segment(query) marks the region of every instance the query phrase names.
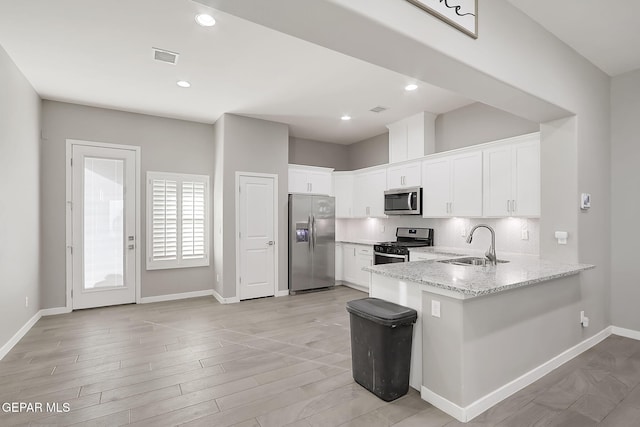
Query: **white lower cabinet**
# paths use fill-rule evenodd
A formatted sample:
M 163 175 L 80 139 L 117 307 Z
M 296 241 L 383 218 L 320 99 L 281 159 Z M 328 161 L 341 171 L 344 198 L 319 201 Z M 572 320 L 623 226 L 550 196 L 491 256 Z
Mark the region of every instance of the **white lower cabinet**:
M 353 286 L 361 290 L 368 291 L 370 285 L 371 273 L 362 270 L 362 268 L 373 265 L 373 250 L 371 246 L 352 244 L 342 244 L 342 280 L 345 284 Z

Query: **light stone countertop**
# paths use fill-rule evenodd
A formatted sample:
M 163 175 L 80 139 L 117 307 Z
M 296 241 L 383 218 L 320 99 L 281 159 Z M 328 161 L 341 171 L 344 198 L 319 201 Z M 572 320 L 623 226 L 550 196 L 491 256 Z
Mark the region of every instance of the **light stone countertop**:
M 468 256 L 483 256 L 483 252 L 473 251 L 466 251 L 454 248 L 430 247 L 428 248 L 419 248 L 419 252 L 429 252 L 439 256 L 437 260 L 417 261 L 405 263 L 396 263 L 365 267 L 365 271 L 404 281 L 412 282 L 433 287 L 447 291 L 461 299 L 465 299 L 487 295 L 539 283 L 558 278 L 574 275 L 582 271 L 592 269 L 595 265 L 583 264 L 569 264 L 540 259 L 536 256 L 498 253 L 498 258 L 502 260 L 508 260 L 508 263 L 500 263 L 496 266 L 465 266 L 443 263 L 438 260 L 450 259 Z
M 369 240 L 363 239 L 349 239 L 347 240 L 336 240 L 335 243 L 346 244 L 352 244 L 363 245 L 372 246 L 378 243 L 378 241 Z

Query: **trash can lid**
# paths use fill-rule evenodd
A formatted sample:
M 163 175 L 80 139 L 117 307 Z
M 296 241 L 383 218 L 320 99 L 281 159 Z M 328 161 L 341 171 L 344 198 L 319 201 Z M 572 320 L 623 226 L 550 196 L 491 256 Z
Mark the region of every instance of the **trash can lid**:
M 386 326 L 394 327 L 400 325 L 413 324 L 417 318 L 417 311 L 413 309 L 396 304 L 391 302 L 376 298 L 364 298 L 347 302 L 347 311 L 351 313 L 367 319 L 376 323 Z

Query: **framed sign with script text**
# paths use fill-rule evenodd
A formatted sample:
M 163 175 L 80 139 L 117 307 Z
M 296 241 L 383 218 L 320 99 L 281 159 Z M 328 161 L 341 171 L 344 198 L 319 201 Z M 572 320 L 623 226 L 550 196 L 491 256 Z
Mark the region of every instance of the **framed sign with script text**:
M 477 0 L 406 0 L 452 26 L 474 38 L 477 38 Z

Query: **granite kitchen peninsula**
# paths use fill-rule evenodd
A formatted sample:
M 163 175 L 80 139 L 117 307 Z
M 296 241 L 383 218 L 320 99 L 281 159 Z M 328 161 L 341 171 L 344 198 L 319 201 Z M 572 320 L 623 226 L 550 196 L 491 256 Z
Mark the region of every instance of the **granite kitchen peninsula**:
M 581 301 L 580 273 L 595 267 L 587 264 L 567 264 L 541 259 L 535 256 L 500 254 L 498 265 L 458 265 L 449 261 L 471 256 L 482 257 L 479 253 L 436 247 L 414 249 L 432 260 L 378 265 L 364 269 L 372 273 L 370 295 L 418 310 L 418 319 L 415 326 L 412 349 L 410 385 L 420 391 L 423 399 L 462 421 L 469 420 L 606 337 L 599 334 L 590 338 L 580 321 Z

